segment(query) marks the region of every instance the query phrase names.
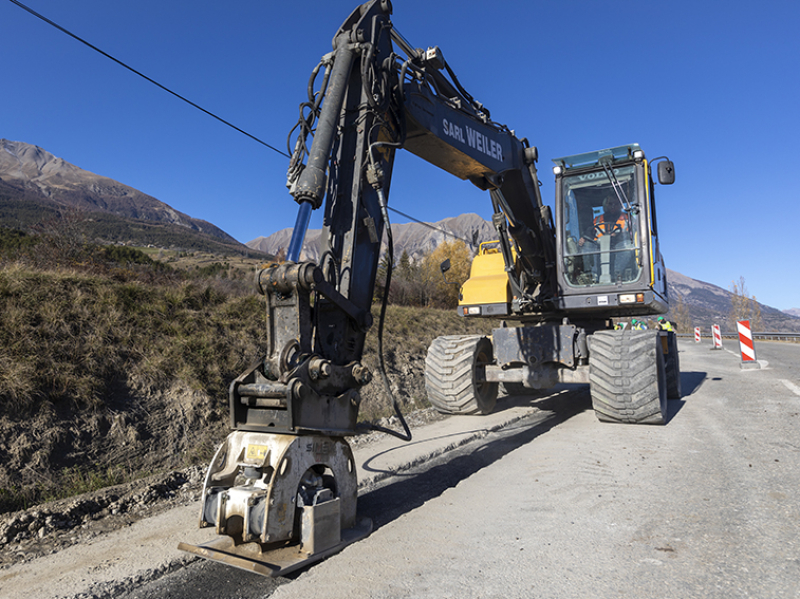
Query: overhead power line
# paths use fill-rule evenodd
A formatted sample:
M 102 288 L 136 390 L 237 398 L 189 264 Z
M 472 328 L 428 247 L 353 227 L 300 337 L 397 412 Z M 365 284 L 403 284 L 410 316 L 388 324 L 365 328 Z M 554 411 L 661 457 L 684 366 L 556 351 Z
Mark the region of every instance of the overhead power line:
M 289 155 L 215 114 L 207 110 L 183 96 L 177 93 L 104 51 L 51 20 L 30 8 L 18 0 L 11 0 L 9 1 L 31 14 L 83 44 L 158 87 L 195 108 L 272 150 L 273 150 L 289 159 Z
M 8 0 L 37 18 L 50 25 L 102 55 L 149 82 L 186 103 L 257 142 L 289 159 L 288 153 L 282 151 L 215 114 L 207 110 L 183 96 L 177 93 L 118 59 L 27 6 L 18 0 Z M 472 242 L 451 232 L 415 218 L 389 206 L 388 209 L 408 219 L 464 242 L 469 246 Z
M 415 218 L 396 209 L 389 206 L 387 206 L 388 209 L 396 213 L 417 223 L 440 232 L 446 235 L 465 242 L 468 246 L 472 246 L 472 241 L 468 240 L 442 228 L 436 226 L 430 223 L 424 222 Z

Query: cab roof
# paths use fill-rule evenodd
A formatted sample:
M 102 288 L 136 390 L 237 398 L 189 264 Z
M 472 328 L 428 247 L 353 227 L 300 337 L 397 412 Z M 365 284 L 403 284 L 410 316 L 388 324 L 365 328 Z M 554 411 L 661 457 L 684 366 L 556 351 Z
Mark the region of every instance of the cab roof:
M 567 169 L 598 164 L 602 162 L 614 162 L 622 160 L 629 160 L 633 159 L 633 152 L 642 150 L 639 145 L 635 143 L 596 151 L 552 159 L 555 164 Z

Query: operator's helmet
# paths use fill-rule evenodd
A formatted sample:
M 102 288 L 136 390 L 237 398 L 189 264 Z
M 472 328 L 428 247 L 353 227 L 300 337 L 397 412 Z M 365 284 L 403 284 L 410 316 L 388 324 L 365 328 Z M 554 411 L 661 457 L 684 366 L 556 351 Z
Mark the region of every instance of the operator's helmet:
M 631 323 L 632 326 L 637 324 L 638 322 L 638 320 L 637 319 L 633 319 L 632 318 Z
M 662 316 L 660 316 L 656 319 L 660 322 L 662 322 L 666 319 Z
M 603 208 L 604 212 L 615 213 L 620 213 L 622 208 L 620 202 L 620 201 L 617 197 L 613 195 L 609 195 L 604 198 L 603 203 Z

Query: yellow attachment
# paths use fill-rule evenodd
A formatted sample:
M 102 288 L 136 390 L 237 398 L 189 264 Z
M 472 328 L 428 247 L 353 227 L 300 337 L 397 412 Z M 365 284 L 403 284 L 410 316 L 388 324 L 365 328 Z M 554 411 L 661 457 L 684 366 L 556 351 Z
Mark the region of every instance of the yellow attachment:
M 479 305 L 501 303 L 510 303 L 511 297 L 505 266 L 502 254 L 497 246 L 498 241 L 481 243 L 478 253 L 472 261 L 469 278 L 462 287 L 459 305 Z

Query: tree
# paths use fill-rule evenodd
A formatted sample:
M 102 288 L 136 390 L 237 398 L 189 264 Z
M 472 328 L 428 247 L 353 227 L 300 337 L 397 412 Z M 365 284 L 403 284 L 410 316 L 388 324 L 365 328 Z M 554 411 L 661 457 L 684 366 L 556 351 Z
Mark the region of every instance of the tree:
M 85 213 L 79 209 L 67 207 L 56 216 L 31 226 L 31 230 L 40 242 L 36 252 L 32 254 L 33 262 L 40 266 L 50 266 L 60 264 L 82 264 L 88 259 L 89 249 L 85 232 L 85 225 L 88 220 Z
M 382 302 L 384 296 L 388 272 L 390 267 L 388 251 L 381 258 L 379 262 L 376 277 L 375 289 L 373 295 L 373 302 Z M 392 278 L 396 278 L 396 266 L 392 266 Z
M 425 296 L 419 276 L 420 267 L 412 261 L 407 251 L 404 250 L 396 267 L 393 271 L 391 285 L 388 294 L 389 303 L 397 305 L 416 306 L 424 305 L 424 300 Z
M 746 320 L 750 320 L 750 326 L 752 331 L 762 330 L 763 326 L 760 307 L 755 296 L 750 296 L 743 276 L 740 276 L 739 281 L 733 281 L 731 285 L 731 309 L 730 316 L 734 330 L 737 321 Z
M 460 240 L 451 242 L 445 241 L 432 252 L 425 257 L 420 268 L 420 277 L 427 295 L 425 305 L 442 308 L 455 308 L 458 304 L 461 287 L 469 276 L 472 255 L 466 244 Z M 441 263 L 450 259 L 450 268 L 443 277 L 440 267 Z
M 398 265 L 398 273 L 399 278 L 409 280 L 413 278 L 415 269 L 413 264 L 406 249 L 404 250 L 400 258 Z
M 690 311 L 681 294 L 676 293 L 672 301 L 673 305 L 671 310 L 670 315 L 675 322 L 676 328 L 678 332 L 686 333 L 693 331 L 693 321 Z

